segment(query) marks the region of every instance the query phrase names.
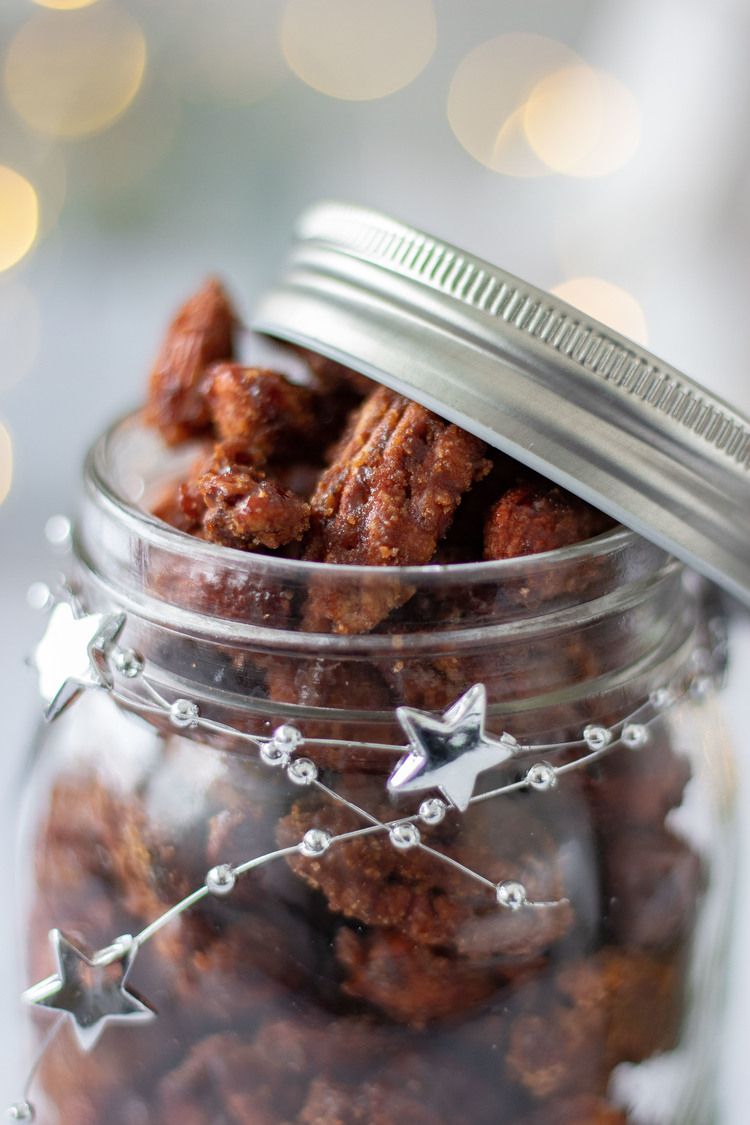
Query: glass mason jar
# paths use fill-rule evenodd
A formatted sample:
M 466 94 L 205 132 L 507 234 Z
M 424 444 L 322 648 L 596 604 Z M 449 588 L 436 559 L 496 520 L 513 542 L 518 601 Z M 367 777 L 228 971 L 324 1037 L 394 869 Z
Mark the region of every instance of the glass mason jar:
M 54 1029 L 31 1087 L 38 1120 L 85 1125 L 421 1123 L 543 1125 L 630 1122 L 704 1124 L 711 1119 L 723 955 L 732 879 L 732 766 L 719 703 L 723 646 L 721 621 L 677 563 L 654 545 L 622 528 L 564 550 L 508 561 L 406 569 L 337 567 L 242 553 L 185 536 L 146 514 L 151 499 L 191 456 L 190 449 L 169 452 L 132 417 L 99 440 L 86 465 L 84 503 L 74 539 L 72 585 L 79 612 L 124 612 L 125 627 L 106 653 L 112 688 L 89 690 L 45 730 L 35 757 L 24 831 L 34 870 L 27 926 L 33 1021 L 41 1037 Z M 107 976 L 145 1007 L 97 1024 L 95 1036 L 81 1034 L 87 992 Z M 50 928 L 89 957 L 77 986 L 59 987 Z M 336 631 L 353 615 L 374 625 L 367 634 Z

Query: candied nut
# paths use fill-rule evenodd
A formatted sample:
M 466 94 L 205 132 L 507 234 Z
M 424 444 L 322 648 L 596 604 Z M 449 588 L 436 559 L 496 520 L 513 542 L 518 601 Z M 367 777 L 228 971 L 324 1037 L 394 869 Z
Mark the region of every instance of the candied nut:
M 505 1061 L 508 1074 L 537 1098 L 546 1098 L 580 1089 L 592 1088 L 604 1091 L 608 1074 L 600 1057 L 595 1032 L 577 1012 L 565 1010 L 559 1006 L 551 1006 L 548 1012 L 538 1014 L 526 1013 L 517 1016 L 512 1025 Z
M 616 944 L 658 952 L 673 946 L 675 942 L 689 940 L 703 883 L 700 858 L 686 844 L 667 831 L 649 831 L 639 826 L 621 827 L 619 831 L 614 832 L 606 838 L 603 849 L 604 887 L 608 907 L 606 921 L 607 928 Z
M 206 506 L 202 529 L 207 539 L 228 546 L 246 550 L 261 547 L 275 549 L 287 543 L 301 539 L 309 526 L 309 505 L 297 495 L 281 487 L 278 483 L 251 467 L 229 461 L 211 468 L 198 479 L 197 488 Z
M 332 848 L 319 861 L 294 854 L 286 859 L 294 871 L 312 886 L 324 893 L 331 911 L 364 923 L 400 930 L 411 942 L 450 949 L 471 960 L 500 964 L 504 959 L 532 958 L 555 944 L 570 928 L 573 915 L 568 902 L 542 909 L 505 910 L 498 906 L 495 891 L 422 849 L 395 849 L 385 833 L 352 839 Z M 451 858 L 497 883 L 510 879 L 521 880 L 531 901 L 556 902 L 564 897 L 560 854 L 543 826 L 525 811 L 508 808 L 503 818 L 496 818 L 481 804 L 463 816 L 457 829 L 455 817 L 446 817 L 431 841 Z M 299 841 L 309 827 L 322 827 L 335 836 L 361 826 L 362 820 L 349 810 L 312 797 L 293 806 L 288 816 L 280 820 L 276 837 L 282 847 Z M 372 779 L 370 794 L 353 787 L 345 795 L 383 820 L 394 820 L 392 806 L 376 804 L 377 780 Z
M 647 753 L 634 753 L 621 750 L 603 762 L 598 770 L 587 771 L 586 782 L 594 815 L 605 834 L 614 825 L 628 824 L 641 825 L 653 830 L 661 828 L 669 811 L 681 803 L 684 791 L 692 773 L 690 758 L 673 749 L 667 733 L 656 726 L 650 728 L 650 740 Z
M 317 1077 L 311 1085 L 307 1100 L 297 1120 L 302 1125 L 391 1125 L 395 1122 L 407 1122 L 411 1125 L 439 1125 L 445 1119 L 423 1103 L 424 1092 L 420 1090 L 400 1089 L 394 1085 L 389 1086 L 384 1083 L 370 1082 L 359 1088 L 348 1087 Z
M 309 389 L 291 382 L 281 374 L 271 370 L 243 366 L 237 363 L 221 363 L 211 368 L 202 384 L 218 438 L 244 444 L 250 462 L 263 467 L 269 460 L 299 455 L 300 443 L 305 444 L 314 439 L 316 424 L 313 395 Z
M 445 533 L 465 492 L 491 468 L 484 456 L 482 442 L 382 386 L 369 396 L 355 415 L 347 435 L 337 449 L 333 464 L 323 473 L 311 502 L 312 520 L 306 558 L 332 563 L 401 566 L 427 563 L 433 558 L 438 542 Z M 305 625 L 310 631 L 366 632 L 412 593 L 407 586 L 381 584 L 370 589 L 337 591 L 329 586 L 312 591 Z
M 234 1033 L 219 1033 L 199 1041 L 179 1065 L 159 1083 L 158 1120 L 165 1125 L 209 1125 L 216 1122 L 246 1122 L 250 1125 L 278 1125 L 279 1121 L 293 1120 L 304 1096 L 305 1082 L 296 1074 L 285 1070 L 283 1057 L 273 1061 L 260 1054 L 252 1042 Z
M 339 391 L 344 388 L 363 398 L 375 388 L 373 381 L 360 373 L 323 355 L 302 347 L 293 348 L 306 362 L 317 384 L 323 393 L 329 393 Z
M 430 1021 L 463 1012 L 492 995 L 498 984 L 490 972 L 423 946 L 418 946 L 396 931 L 378 930 L 361 936 L 349 928 L 341 928 L 336 940 L 337 956 L 346 973 L 342 989 L 348 994 L 364 1001 L 396 1021 L 420 1028 Z
M 556 977 L 554 989 L 540 987 L 531 992 L 529 1001 L 511 1024 L 505 1065 L 510 1076 L 537 1098 L 549 1098 L 563 1094 L 586 1093 L 605 1094 L 612 1069 L 622 1061 L 638 1062 L 674 1046 L 681 1008 L 680 980 L 675 966 L 638 953 L 628 953 L 607 946 L 586 959 L 562 966 Z
M 488 559 L 504 559 L 554 550 L 591 538 L 614 526 L 613 519 L 548 481 L 539 478 L 521 481 L 506 491 L 490 510 L 485 523 L 484 557 Z
M 210 422 L 208 406 L 201 387 L 201 381 L 208 366 L 219 360 L 232 358 L 237 318 L 226 293 L 217 279 L 210 279 L 179 310 L 170 325 L 151 372 L 146 417 L 147 421 L 158 428 L 169 445 L 174 445 L 209 428 Z

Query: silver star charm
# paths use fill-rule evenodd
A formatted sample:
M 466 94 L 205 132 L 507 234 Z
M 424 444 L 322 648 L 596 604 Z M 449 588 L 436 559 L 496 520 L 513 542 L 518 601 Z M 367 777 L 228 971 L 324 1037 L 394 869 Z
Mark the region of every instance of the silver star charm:
M 484 733 L 487 701 L 485 686 L 479 683 L 471 688 L 439 718 L 431 714 L 404 707 L 397 708 L 397 717 L 408 738 L 410 749 L 393 770 L 387 782 L 388 790 L 395 794 L 437 788 L 450 803 L 463 812 L 468 807 L 475 788 L 478 774 L 511 758 L 518 751 L 518 742 L 506 733 L 497 739 Z
M 76 617 L 71 606 L 66 602 L 60 602 L 52 610 L 44 636 L 36 648 L 31 662 L 38 672 L 40 693 L 45 704 L 45 718 L 52 721 L 87 687 L 112 687 L 112 678 L 108 663 L 108 657 L 125 623 L 125 613 L 93 614 Z
M 133 946 L 123 955 L 102 961 L 91 958 L 75 947 L 59 930 L 53 929 L 50 936 L 57 963 L 57 974 L 26 991 L 25 999 L 34 1005 L 66 1013 L 72 1019 L 77 1037 L 83 1050 L 91 1051 L 108 1023 L 143 1022 L 155 1018 L 155 1012 L 125 986 L 137 948 Z

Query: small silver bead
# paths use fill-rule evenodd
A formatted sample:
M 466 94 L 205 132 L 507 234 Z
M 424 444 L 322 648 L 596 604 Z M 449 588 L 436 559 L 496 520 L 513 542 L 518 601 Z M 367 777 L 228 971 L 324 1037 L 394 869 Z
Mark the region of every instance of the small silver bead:
M 588 724 L 584 730 L 583 735 L 583 739 L 592 751 L 602 750 L 609 745 L 612 739 L 612 734 L 610 730 L 603 726 L 595 724 Z
M 26 1099 L 12 1104 L 7 1111 L 7 1116 L 9 1120 L 18 1121 L 32 1121 L 35 1115 L 32 1105 Z
M 272 740 L 275 744 L 288 753 L 292 753 L 302 742 L 302 735 L 293 725 L 285 724 L 274 730 Z
M 317 779 L 318 773 L 317 767 L 313 761 L 307 758 L 298 758 L 289 765 L 287 772 L 289 779 L 295 784 L 302 786 L 306 786 L 311 784 Z
M 532 765 L 529 769 L 526 776 L 526 780 L 529 786 L 538 791 L 544 791 L 552 789 L 556 786 L 558 781 L 556 771 L 549 763 L 543 762 L 539 762 Z
M 429 798 L 421 803 L 419 810 L 419 817 L 425 823 L 429 825 L 436 825 L 442 822 L 445 816 L 447 807 L 444 801 L 439 798 Z
M 645 745 L 648 741 L 649 735 L 648 729 L 642 724 L 634 723 L 630 723 L 623 728 L 621 736 L 622 741 L 629 749 L 639 749 Z
M 671 689 L 665 686 L 661 686 L 650 693 L 649 700 L 652 707 L 658 711 L 664 710 L 672 704 L 674 700 L 674 695 Z
M 327 851 L 331 844 L 332 840 L 332 836 L 328 831 L 318 828 L 312 828 L 306 832 L 299 846 L 299 851 L 306 856 L 313 858 L 319 857 Z
M 706 699 L 712 692 L 714 687 L 714 682 L 712 677 L 708 675 L 699 675 L 692 680 L 689 686 L 689 691 L 692 698 L 698 700 Z
M 145 664 L 141 656 L 132 649 L 128 649 L 117 652 L 114 657 L 115 666 L 120 673 L 127 678 L 134 679 L 138 677 L 144 670 Z
M 389 831 L 389 838 L 394 847 L 401 850 L 407 850 L 417 846 L 420 842 L 421 837 L 418 828 L 413 824 L 409 822 L 402 822 L 393 826 Z
M 498 884 L 496 890 L 496 895 L 498 903 L 502 906 L 512 911 L 516 911 L 522 908 L 527 902 L 526 891 L 525 887 L 520 882 L 508 880 Z
M 218 896 L 226 896 L 233 890 L 236 882 L 236 876 L 232 867 L 228 864 L 221 864 L 210 869 L 205 878 L 205 884 L 210 894 Z
M 697 672 L 708 672 L 712 666 L 712 654 L 706 647 L 700 647 L 693 650 L 690 656 L 690 662 L 693 669 Z
M 290 758 L 289 752 L 285 750 L 274 741 L 274 738 L 262 745 L 260 751 L 260 757 L 267 765 L 275 767 L 285 767 L 289 764 Z
M 170 705 L 170 720 L 176 726 L 182 728 L 196 727 L 199 715 L 199 707 L 193 702 L 184 698 L 180 698 Z
M 26 596 L 27 603 L 30 608 L 37 610 L 44 610 L 50 607 L 53 600 L 52 594 L 48 585 L 43 582 L 34 582 L 29 586 Z
M 51 517 L 46 521 L 45 528 L 45 536 L 49 544 L 55 548 L 67 548 L 71 538 L 72 532 L 72 525 L 70 519 L 66 516 L 58 514 Z

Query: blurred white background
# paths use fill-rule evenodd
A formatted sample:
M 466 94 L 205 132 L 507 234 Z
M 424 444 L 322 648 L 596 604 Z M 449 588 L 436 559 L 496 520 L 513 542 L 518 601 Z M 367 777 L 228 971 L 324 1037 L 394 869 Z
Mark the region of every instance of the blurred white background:
M 750 6 L 743 0 L 555 0 L 522 4 L 496 0 L 206 0 L 3 0 L 0 10 L 0 622 L 5 798 L 11 812 L 0 819 L 0 851 L 12 855 L 12 814 L 38 709 L 32 677 L 23 662 L 43 624 L 24 602 L 29 581 L 56 573 L 42 531 L 50 514 L 74 511 L 81 459 L 88 442 L 112 416 L 138 402 L 160 332 L 173 308 L 211 270 L 225 277 L 245 312 L 281 262 L 295 214 L 313 198 L 331 196 L 372 204 L 475 251 L 541 286 L 551 287 L 649 346 L 750 413 L 750 275 L 750 69 Z M 744 1125 L 746 1057 L 750 1046 L 750 975 L 739 952 L 750 941 L 750 876 L 742 873 L 723 1085 L 725 1125 Z M 17 994 L 21 986 L 8 859 L 0 946 L 0 1103 L 19 1094 Z M 735 721 L 748 720 L 749 629 L 737 620 L 745 655 L 734 668 Z

